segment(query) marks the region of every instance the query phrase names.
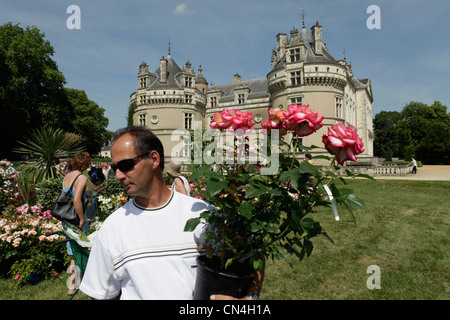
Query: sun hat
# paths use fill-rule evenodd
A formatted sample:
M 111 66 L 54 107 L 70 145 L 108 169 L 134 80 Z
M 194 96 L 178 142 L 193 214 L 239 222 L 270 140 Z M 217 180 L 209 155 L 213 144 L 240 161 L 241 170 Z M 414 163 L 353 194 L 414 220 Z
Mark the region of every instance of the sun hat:
M 178 176 L 182 175 L 181 174 L 180 169 L 181 171 L 181 164 L 176 164 L 171 161 L 168 165 L 167 172 L 171 175 L 175 177 Z

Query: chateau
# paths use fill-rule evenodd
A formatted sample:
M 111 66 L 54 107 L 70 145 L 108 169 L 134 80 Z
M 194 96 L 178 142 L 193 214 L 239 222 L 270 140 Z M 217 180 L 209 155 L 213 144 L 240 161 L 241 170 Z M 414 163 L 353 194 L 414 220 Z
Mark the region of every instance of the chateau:
M 322 39 L 322 26 L 317 23 L 307 30 L 303 24 L 301 32 L 294 27 L 289 34 L 279 33 L 276 37 L 276 45 L 270 57 L 270 69 L 264 79 L 243 80 L 236 72 L 232 83 L 208 86 L 200 64 L 196 73 L 189 60 L 181 69 L 171 56 L 170 49 L 167 57 L 162 57 L 159 62 L 159 68 L 153 72 L 149 71 L 149 66 L 144 62 L 139 66 L 137 91 L 131 94 L 131 101 L 136 107 L 133 119 L 134 125 L 148 126 L 164 143 L 166 161 L 170 161 L 171 151 L 179 142 L 170 140 L 174 130 L 181 129 L 194 130 L 194 123 L 201 123 L 204 129 L 209 125 L 212 115 L 225 109 L 240 109 L 247 112 L 252 112 L 256 123 L 255 128 L 261 128 L 260 123 L 268 118 L 268 108 L 273 107 L 286 108 L 291 104 L 307 104 L 324 118 L 324 126 L 316 133 L 302 139 L 305 146 L 315 145 L 322 147 L 322 134 L 327 133 L 327 127 L 337 122 L 344 122 L 355 127 L 358 134 L 363 140 L 365 152 L 357 158 L 373 157 L 373 141 L 372 108 L 373 97 L 370 79 L 359 79 L 354 76 L 351 66 L 346 60 L 335 60 Z M 325 149 L 312 149 L 312 154 L 327 154 Z M 284 139 L 292 138 L 287 135 Z

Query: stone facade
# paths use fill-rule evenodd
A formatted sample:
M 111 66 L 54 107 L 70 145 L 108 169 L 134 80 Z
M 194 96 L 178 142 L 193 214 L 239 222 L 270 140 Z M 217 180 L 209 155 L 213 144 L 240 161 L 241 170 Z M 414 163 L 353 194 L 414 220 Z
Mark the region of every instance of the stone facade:
M 324 117 L 324 125 L 320 131 L 302 140 L 304 146 L 322 146 L 321 137 L 336 121 L 345 122 L 355 127 L 359 136 L 363 139 L 365 152 L 360 156 L 365 157 L 373 157 L 373 140 L 372 107 L 373 98 L 370 79 L 356 79 L 349 64 L 344 60 L 334 60 L 322 39 L 322 26 L 317 23 L 309 31 L 303 26 L 300 32 L 294 27 L 290 32 L 290 36 L 280 32 L 276 37 L 276 45 L 271 56 L 271 69 L 265 78 L 243 81 L 240 75 L 235 73 L 233 83 L 209 86 L 203 75 L 201 65 L 196 74 L 190 62 L 186 62 L 182 70 L 175 62 L 170 55 L 160 60 L 160 67 L 154 72 L 150 72 L 145 61 L 140 65 L 138 76 L 138 90 L 131 95 L 131 102 L 137 105 L 133 118 L 134 124 L 147 126 L 160 137 L 166 149 L 166 161 L 170 160 L 171 151 L 178 142 L 171 140 L 172 132 L 177 129 L 193 130 L 194 122 L 207 127 L 213 114 L 224 109 L 240 109 L 247 112 L 252 112 L 255 117 L 256 128 L 260 128 L 260 123 L 268 118 L 268 108 L 273 107 L 287 108 L 290 104 L 307 104 Z M 326 154 L 326 149 L 312 149 L 313 154 Z M 283 139 L 292 139 L 290 135 Z

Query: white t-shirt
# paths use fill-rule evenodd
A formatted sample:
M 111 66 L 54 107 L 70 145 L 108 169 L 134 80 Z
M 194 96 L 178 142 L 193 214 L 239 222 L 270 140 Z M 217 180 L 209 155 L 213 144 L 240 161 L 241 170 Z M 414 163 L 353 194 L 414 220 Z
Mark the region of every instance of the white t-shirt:
M 172 191 L 170 200 L 164 206 L 154 209 L 148 209 L 137 206 L 132 199 L 108 217 L 103 224 L 93 245 L 80 289 L 89 296 L 98 299 L 111 299 L 121 294 L 121 299 L 164 299 L 181 300 L 192 299 L 196 275 L 196 258 L 199 254 L 197 248 L 203 241 L 202 232 L 204 225 L 200 224 L 194 232 L 184 232 L 184 225 L 189 218 L 198 217 L 201 212 L 214 208 L 203 201 Z

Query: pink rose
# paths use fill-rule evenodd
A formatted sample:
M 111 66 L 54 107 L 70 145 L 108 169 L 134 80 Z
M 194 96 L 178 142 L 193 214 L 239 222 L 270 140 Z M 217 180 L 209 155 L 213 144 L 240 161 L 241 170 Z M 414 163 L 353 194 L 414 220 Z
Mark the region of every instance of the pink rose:
M 252 120 L 253 116 L 251 112 L 247 113 L 240 110 L 235 109 L 229 110 L 223 109 L 222 113 L 215 113 L 212 119 L 210 126 L 211 128 L 215 128 L 228 129 L 229 131 L 233 131 L 238 129 L 242 129 L 245 133 L 246 132 L 250 131 L 255 124 Z
M 311 134 L 320 129 L 323 125 L 322 121 L 324 116 L 318 116 L 317 112 L 309 108 L 309 105 L 288 105 L 288 111 L 284 112 L 285 120 L 282 126 L 288 130 L 294 131 L 299 137 L 307 136 Z
M 272 129 L 281 129 L 280 133 L 281 135 L 285 135 L 288 131 L 284 128 L 283 127 L 283 123 L 286 119 L 283 110 L 278 108 L 269 108 L 269 113 L 272 117 L 266 120 L 261 123 L 262 128 L 269 130 Z
M 355 133 L 355 128 L 351 126 L 347 126 L 343 123 L 340 123 L 328 128 L 328 134 L 324 134 L 322 140 L 326 148 L 331 154 L 336 155 L 336 158 L 339 164 L 342 165 L 344 161 L 349 160 L 353 161 L 357 161 L 355 156 L 363 152 L 364 152 L 362 139 Z

